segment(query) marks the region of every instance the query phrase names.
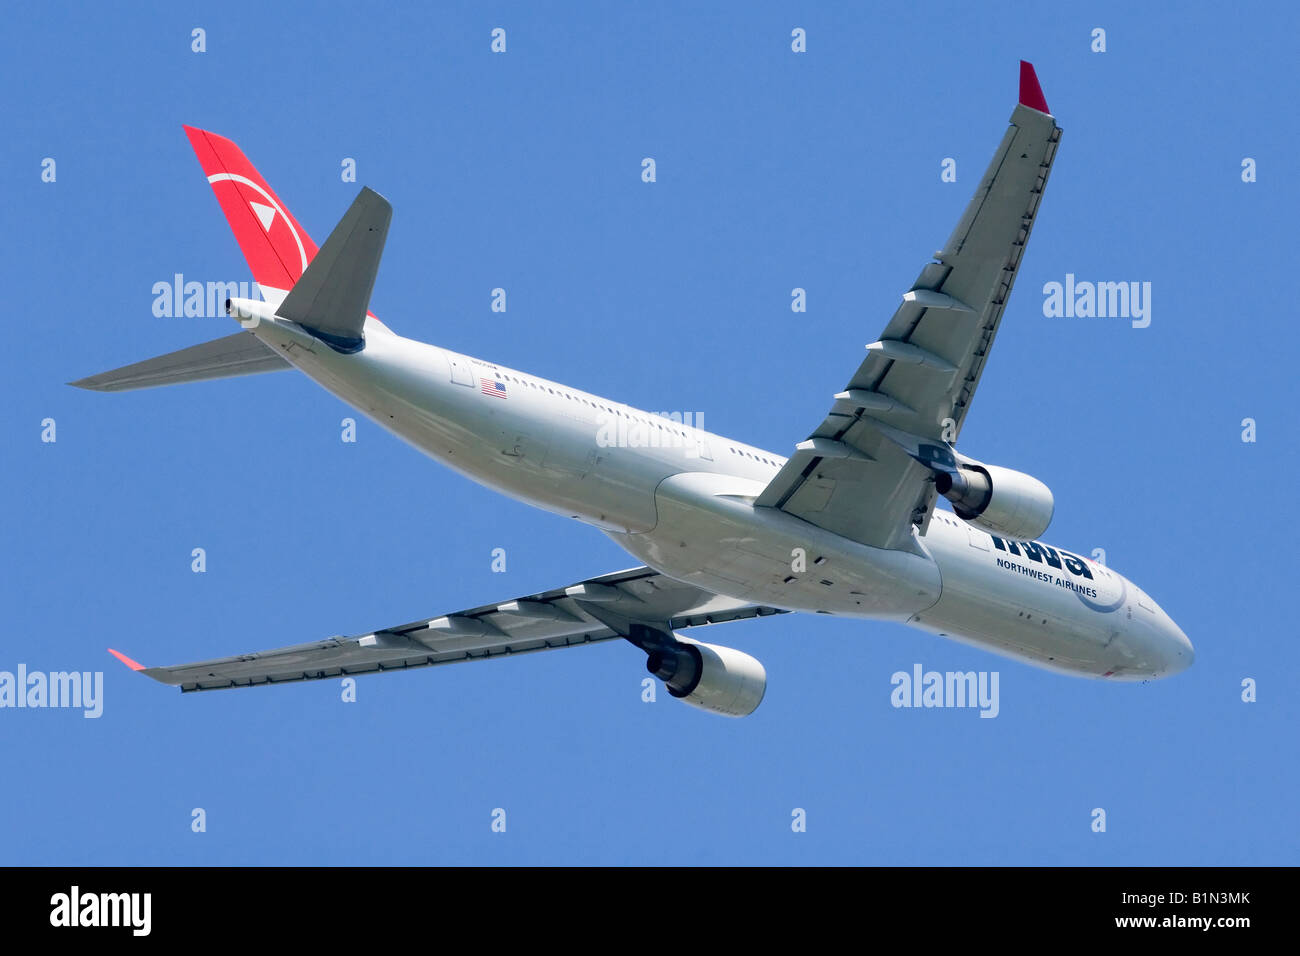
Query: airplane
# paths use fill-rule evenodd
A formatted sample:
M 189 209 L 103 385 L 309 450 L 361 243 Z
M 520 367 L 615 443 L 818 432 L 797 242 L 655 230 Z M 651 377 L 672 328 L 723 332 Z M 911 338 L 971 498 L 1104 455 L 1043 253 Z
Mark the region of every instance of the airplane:
M 189 664 L 149 668 L 110 648 L 127 667 L 186 692 L 326 679 L 475 660 L 624 639 L 645 654 L 647 670 L 685 703 L 722 716 L 749 716 L 765 697 L 767 671 L 753 655 L 683 634 L 699 627 L 793 612 L 902 623 L 1055 672 L 1119 681 L 1144 681 L 1183 672 L 1195 658 L 1190 640 L 1156 602 L 1132 581 L 1092 559 L 1039 541 L 1055 511 L 1048 486 L 1027 474 L 967 456 L 954 447 L 983 372 L 1039 208 L 1061 135 L 1031 64 L 1020 61 L 1019 96 L 1007 130 L 954 232 L 927 263 L 820 423 L 787 457 L 528 373 L 403 337 L 368 311 L 392 211 L 384 197 L 365 187 L 319 249 L 233 141 L 189 126 L 185 131 L 258 285 L 263 299 L 229 298 L 225 310 L 245 328 L 227 337 L 70 383 L 83 388 L 112 392 L 294 368 L 429 457 L 498 492 L 595 527 L 644 564 L 546 591 L 351 636 Z

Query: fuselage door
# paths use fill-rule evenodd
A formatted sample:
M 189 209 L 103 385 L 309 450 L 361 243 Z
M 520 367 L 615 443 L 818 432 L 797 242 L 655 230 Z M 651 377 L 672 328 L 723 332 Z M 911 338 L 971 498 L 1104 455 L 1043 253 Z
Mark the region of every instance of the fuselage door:
M 447 352 L 447 356 L 450 366 L 451 380 L 453 384 L 468 386 L 473 384 L 468 362 L 464 357 Z

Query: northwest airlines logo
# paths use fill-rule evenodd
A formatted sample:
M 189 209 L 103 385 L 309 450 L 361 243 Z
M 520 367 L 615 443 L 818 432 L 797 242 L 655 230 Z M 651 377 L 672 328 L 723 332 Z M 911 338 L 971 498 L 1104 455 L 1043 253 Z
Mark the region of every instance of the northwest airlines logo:
M 1034 541 L 1028 542 L 1005 541 L 997 536 L 991 536 L 995 548 L 1013 555 L 1020 556 L 1023 550 L 1025 557 L 1032 562 L 1043 563 L 1058 570 L 1063 568 L 1073 575 L 1091 580 L 1093 575 L 1083 558 Z
M 254 212 L 265 231 L 269 231 L 272 223 L 274 219 L 276 210 L 272 207 L 250 201 L 249 206 Z
M 231 173 L 217 173 L 208 177 L 208 181 L 215 189 L 218 182 L 231 182 L 241 201 L 245 202 L 257 218 L 265 232 L 269 233 L 277 215 L 289 230 L 296 245 L 300 260 L 300 274 L 306 270 L 308 263 L 308 258 L 302 238 L 289 217 L 267 190 L 249 178 Z M 253 190 L 266 201 L 260 202 L 249 198 L 237 187 L 241 186 Z
M 1098 588 L 1088 583 L 1096 580 L 1086 561 L 1078 556 L 1035 541 L 1031 542 L 1006 540 L 991 535 L 995 548 L 1008 554 L 1021 557 L 1041 567 L 1033 567 L 1002 558 L 997 559 L 998 566 L 1072 591 L 1085 606 L 1100 612 L 1112 612 L 1122 607 L 1127 597 L 1127 586 L 1123 578 L 1119 576 L 1119 593 L 1115 599 L 1106 603 L 1098 601 Z M 1053 570 L 1067 572 L 1071 577 L 1052 573 Z

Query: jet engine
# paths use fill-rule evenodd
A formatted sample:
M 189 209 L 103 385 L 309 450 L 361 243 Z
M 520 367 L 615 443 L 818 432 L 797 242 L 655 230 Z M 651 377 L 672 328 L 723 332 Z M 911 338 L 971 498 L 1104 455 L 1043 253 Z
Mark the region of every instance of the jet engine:
M 677 636 L 675 641 L 651 648 L 648 653 L 647 670 L 666 684 L 671 695 L 693 706 L 713 713 L 734 717 L 750 715 L 761 704 L 766 688 L 766 674 L 763 665 L 752 656 L 731 648 L 697 642 Z
M 955 471 L 936 471 L 935 482 L 937 492 L 951 502 L 957 515 L 975 527 L 996 535 L 1018 540 L 1032 540 L 1041 536 L 1049 525 L 1054 512 L 1054 498 L 1049 488 L 1033 476 L 998 466 L 962 462 Z

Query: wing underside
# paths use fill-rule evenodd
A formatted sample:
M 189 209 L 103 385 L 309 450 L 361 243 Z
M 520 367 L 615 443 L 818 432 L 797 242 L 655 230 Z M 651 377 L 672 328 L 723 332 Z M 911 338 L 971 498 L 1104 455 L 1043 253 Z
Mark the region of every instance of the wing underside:
M 836 395 L 828 415 L 777 474 L 754 504 L 781 509 L 828 530 L 877 547 L 914 549 L 913 527 L 924 534 L 936 497 L 932 470 L 924 463 L 927 455 L 948 456 L 963 424 L 992 347 L 1035 220 L 1062 132 L 1047 108 L 1031 66 L 1022 63 L 1020 103 L 974 195 L 945 245 L 924 268 L 844 389 Z
M 165 684 L 178 686 L 185 692 L 325 679 L 462 662 L 590 644 L 628 635 L 634 623 L 669 631 L 781 613 L 777 608 L 747 604 L 684 584 L 644 567 L 593 578 L 568 587 L 351 637 L 339 637 L 262 652 L 167 667 L 143 667 L 113 651 L 131 667 Z

